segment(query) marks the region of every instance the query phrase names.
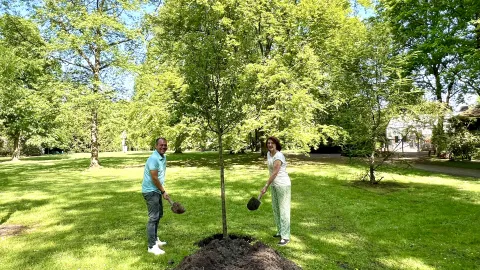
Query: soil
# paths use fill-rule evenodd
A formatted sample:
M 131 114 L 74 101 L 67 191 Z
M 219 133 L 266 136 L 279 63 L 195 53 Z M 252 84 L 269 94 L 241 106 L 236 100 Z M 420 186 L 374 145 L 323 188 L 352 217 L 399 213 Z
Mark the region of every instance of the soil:
M 180 203 L 176 202 L 174 202 L 171 207 L 171 209 L 174 213 L 179 214 L 181 214 L 185 212 L 185 208 Z
M 12 236 L 20 234 L 23 231 L 27 229 L 27 227 L 22 225 L 1 225 L 0 228 L 0 237 L 8 236 Z
M 250 270 L 255 270 L 259 269 L 266 270 L 276 270 L 280 269 L 289 270 L 297 270 L 301 268 L 292 262 L 281 256 L 278 252 L 258 240 L 252 245 L 250 242 L 254 240 L 249 237 L 240 237 L 232 236 L 226 239 L 218 239 L 219 234 L 198 242 L 199 246 L 204 246 L 195 253 L 184 258 L 180 264 L 174 269 L 179 270 L 198 270 L 202 269 L 235 270 L 241 269 Z

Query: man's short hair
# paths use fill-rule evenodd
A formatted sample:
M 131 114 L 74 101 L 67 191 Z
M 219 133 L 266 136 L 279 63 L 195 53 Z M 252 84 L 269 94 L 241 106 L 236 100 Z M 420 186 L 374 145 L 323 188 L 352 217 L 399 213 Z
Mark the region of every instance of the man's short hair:
M 168 141 L 163 137 L 158 137 L 156 140 L 156 146 L 159 142 L 159 140 L 164 140 L 166 142 Z

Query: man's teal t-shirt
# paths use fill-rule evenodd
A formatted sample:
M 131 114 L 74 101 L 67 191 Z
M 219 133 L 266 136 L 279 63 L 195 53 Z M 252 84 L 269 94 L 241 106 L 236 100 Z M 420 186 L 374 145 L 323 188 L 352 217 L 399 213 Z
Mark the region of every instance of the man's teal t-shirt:
M 158 177 L 163 187 L 165 182 L 166 160 L 166 156 L 162 157 L 155 149 L 151 156 L 147 160 L 145 165 L 142 186 L 142 193 L 146 193 L 154 191 L 160 193 L 160 191 L 154 184 L 151 177 L 150 170 L 158 170 Z

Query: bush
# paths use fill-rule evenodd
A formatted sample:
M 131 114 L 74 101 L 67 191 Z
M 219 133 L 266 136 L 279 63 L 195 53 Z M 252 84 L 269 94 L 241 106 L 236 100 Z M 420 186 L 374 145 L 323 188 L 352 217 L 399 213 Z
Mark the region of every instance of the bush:
M 477 146 L 480 141 L 478 137 L 467 131 L 463 129 L 463 131 L 455 133 L 450 136 L 450 140 L 448 144 L 447 148 L 450 154 L 449 157 L 452 160 L 456 160 L 460 159 L 465 160 L 471 160 L 474 155 L 475 155 L 477 150 Z
M 27 156 L 40 156 L 43 154 L 43 150 L 41 146 L 30 144 L 25 144 L 21 149 L 21 154 Z
M 476 148 L 476 149 L 472 157 L 472 159 L 476 160 L 480 160 L 480 148 Z

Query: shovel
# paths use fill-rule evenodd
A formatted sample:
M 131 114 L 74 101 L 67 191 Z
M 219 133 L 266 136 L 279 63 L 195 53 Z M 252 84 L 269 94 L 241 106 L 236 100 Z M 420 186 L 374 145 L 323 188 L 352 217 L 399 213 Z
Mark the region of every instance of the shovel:
M 263 195 L 261 192 L 258 196 L 258 198 L 252 197 L 247 204 L 247 208 L 251 211 L 257 210 L 259 207 L 261 203 L 261 201 L 260 200 Z
M 169 204 L 170 202 L 172 212 L 173 212 L 177 214 L 182 214 L 186 211 L 184 207 L 179 203 L 177 202 L 173 202 L 169 197 L 168 200 Z

